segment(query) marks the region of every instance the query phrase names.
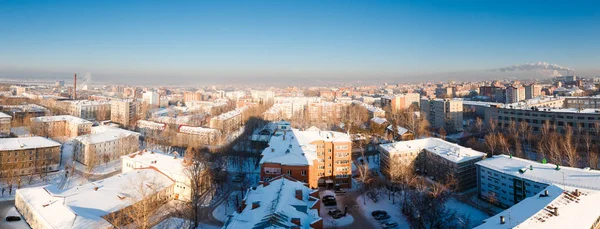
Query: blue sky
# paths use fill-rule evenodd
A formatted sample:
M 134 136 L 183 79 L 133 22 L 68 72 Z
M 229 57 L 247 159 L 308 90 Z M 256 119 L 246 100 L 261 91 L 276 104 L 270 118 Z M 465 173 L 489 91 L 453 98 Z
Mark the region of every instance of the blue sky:
M 0 77 L 49 75 L 70 72 L 90 72 L 96 77 L 180 77 L 191 81 L 212 78 L 294 77 L 313 78 L 409 77 L 424 74 L 490 69 L 516 64 L 544 61 L 570 67 L 587 74 L 596 74 L 600 60 L 600 3 L 593 1 L 484 1 L 210 1 L 0 1 Z

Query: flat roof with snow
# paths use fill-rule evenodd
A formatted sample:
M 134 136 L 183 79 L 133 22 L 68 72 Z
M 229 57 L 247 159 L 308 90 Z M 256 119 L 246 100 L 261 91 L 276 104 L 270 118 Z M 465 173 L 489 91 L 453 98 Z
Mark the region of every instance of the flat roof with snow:
M 70 189 L 62 190 L 53 185 L 38 187 L 19 189 L 17 191 L 17 198 L 22 198 L 29 208 L 30 213 L 37 216 L 38 222 L 48 228 L 112 228 L 111 224 L 102 218 L 110 213 L 118 211 L 142 199 L 141 195 L 130 186 L 135 185 L 141 187 L 149 192 L 164 190 L 166 188 L 174 184 L 174 181 L 153 169 L 140 169 L 79 186 Z M 141 181 L 145 185 L 139 185 Z M 98 189 L 94 190 L 96 186 Z
M 475 229 L 495 229 L 516 228 L 539 229 L 587 228 L 592 228 L 592 227 L 600 215 L 600 209 L 596 206 L 600 201 L 600 195 L 597 191 L 584 189 L 579 189 L 580 194 L 578 197 L 573 187 L 564 187 L 555 185 L 551 185 L 537 195 L 525 199 L 508 209 L 490 218 L 486 219 L 484 224 L 480 225 Z M 555 206 L 558 210 L 558 215 L 553 214 Z M 500 220 L 501 215 L 505 221 L 503 225 Z M 543 195 L 548 190 L 548 196 Z
M 558 184 L 576 187 L 596 190 L 600 190 L 600 171 L 582 169 L 578 168 L 560 166 L 560 170 L 556 170 L 556 164 L 544 164 L 534 161 L 518 158 L 513 156 L 512 158 L 506 155 L 496 155 L 492 157 L 478 162 L 475 164 L 477 165 L 516 177 L 529 180 L 540 183 L 551 184 Z
M 32 121 L 39 122 L 49 122 L 62 121 L 66 121 L 70 123 L 81 124 L 92 124 L 92 122 L 86 120 L 81 118 L 69 115 L 60 115 L 56 116 L 44 116 L 40 117 L 32 118 Z
M 12 138 L 0 138 L 0 151 L 20 150 L 29 149 L 43 148 L 50 147 L 56 147 L 62 145 L 58 142 L 42 137 L 36 136 L 34 137 Z
M 128 155 L 122 156 L 123 160 L 131 161 L 135 163 L 135 168 L 143 168 L 154 167 L 168 176 L 172 178 L 179 176 L 185 176 L 183 164 L 183 158 L 178 156 L 159 153 L 151 151 L 143 150 Z
M 0 118 L 11 118 L 13 117 L 9 115 L 4 113 L 0 112 Z
M 423 138 L 425 139 L 420 139 L 408 141 L 404 141 L 382 144 L 379 146 L 391 154 L 415 151 L 426 150 L 439 156 L 455 163 L 459 163 L 476 159 L 481 159 L 487 154 L 465 147 L 436 138 Z

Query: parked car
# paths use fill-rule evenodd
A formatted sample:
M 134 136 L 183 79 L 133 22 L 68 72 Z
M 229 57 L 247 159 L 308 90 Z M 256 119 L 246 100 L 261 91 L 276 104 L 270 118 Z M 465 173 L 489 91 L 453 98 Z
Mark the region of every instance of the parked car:
M 232 181 L 235 182 L 242 182 L 244 178 L 244 176 L 242 175 L 236 175 L 233 179 Z
M 346 190 L 342 188 L 338 185 L 337 184 L 334 188 L 334 192 L 337 194 L 342 194 L 346 193 Z
M 21 217 L 17 216 L 7 216 L 6 219 L 6 221 L 20 221 L 21 219 Z
M 387 222 L 383 224 L 383 228 L 386 229 L 390 229 L 399 227 L 397 226 L 399 225 L 395 222 Z
M 333 206 L 337 205 L 337 202 L 334 196 L 330 195 L 325 195 L 327 196 L 322 197 L 322 200 L 325 206 Z
M 390 218 L 389 214 L 387 212 L 379 210 L 372 212 L 372 216 L 377 220 L 385 220 Z

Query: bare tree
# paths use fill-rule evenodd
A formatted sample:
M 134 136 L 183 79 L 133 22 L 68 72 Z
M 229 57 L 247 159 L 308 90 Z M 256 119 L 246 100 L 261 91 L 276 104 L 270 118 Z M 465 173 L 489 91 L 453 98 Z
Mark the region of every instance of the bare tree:
M 486 135 L 484 139 L 485 139 L 485 144 L 487 147 L 489 151 L 489 155 L 488 156 L 490 157 L 494 155 L 498 145 L 497 135 L 493 133 L 490 133 Z
M 572 127 L 568 126 L 564 128 L 565 132 L 563 135 L 562 140 L 560 143 L 561 149 L 565 152 L 565 156 L 567 160 L 569 166 L 574 167 L 578 166 L 578 163 L 580 159 L 577 151 L 578 149 L 578 144 L 579 140 L 574 139 L 574 131 Z
M 192 219 L 193 224 L 194 228 L 198 227 L 199 223 L 200 215 L 200 209 L 202 201 L 202 194 L 209 188 L 212 181 L 211 171 L 205 163 L 208 160 L 204 156 L 200 151 L 193 148 L 188 148 L 185 155 L 184 160 L 184 171 L 189 183 L 185 185 L 190 188 L 190 203 Z

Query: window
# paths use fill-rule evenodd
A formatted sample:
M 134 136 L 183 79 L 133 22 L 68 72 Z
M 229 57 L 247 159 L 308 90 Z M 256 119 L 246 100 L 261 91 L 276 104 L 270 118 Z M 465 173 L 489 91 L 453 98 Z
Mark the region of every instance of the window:
M 306 176 L 306 170 L 302 170 L 301 173 L 302 176 Z
M 291 175 L 291 170 L 287 170 L 287 175 Z

